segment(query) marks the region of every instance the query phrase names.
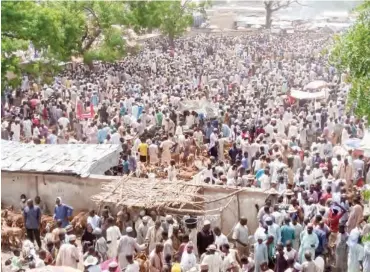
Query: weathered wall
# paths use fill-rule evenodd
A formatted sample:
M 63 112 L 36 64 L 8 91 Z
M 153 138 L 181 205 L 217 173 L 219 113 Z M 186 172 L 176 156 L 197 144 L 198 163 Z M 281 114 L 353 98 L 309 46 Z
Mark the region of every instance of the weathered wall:
M 98 176 L 93 175 L 87 178 L 82 178 L 73 176 L 59 175 L 28 174 L 13 172 L 6 172 L 2 171 L 1 176 L 2 180 L 1 201 L 5 206 L 14 205 L 15 209 L 19 207 L 20 199 L 20 195 L 24 193 L 29 199 L 39 195 L 49 209 L 53 209 L 56 197 L 60 196 L 64 203 L 72 206 L 76 212 L 92 208 L 95 204 L 89 199 L 93 195 L 99 193 L 102 183 L 108 182 L 112 180 L 112 177 Z
M 90 200 L 91 196 L 100 193 L 102 184 L 113 180 L 120 177 L 112 177 L 96 175 L 92 175 L 86 178 L 71 176 L 50 174 L 46 175 L 29 173 L 30 174 L 15 172 L 1 172 L 2 188 L 1 201 L 4 206 L 14 205 L 15 208 L 19 208 L 20 195 L 25 193 L 28 198 L 33 198 L 38 194 L 51 211 L 54 207 L 56 197 L 62 197 L 63 202 L 74 207 L 74 212 L 96 208 L 95 203 Z M 234 196 L 206 204 L 204 210 L 214 210 L 213 214 L 220 214 L 220 208 L 227 207 L 222 210 L 221 215 L 213 225 L 217 225 L 221 227 L 224 234 L 229 235 L 241 216 L 248 219 L 248 226 L 252 234 L 258 226 L 257 219 L 257 211 L 254 204 L 263 205 L 267 195 L 258 189 L 246 188 Z M 218 199 L 229 195 L 238 189 L 219 186 L 206 185 L 202 184 L 204 186 L 203 191 L 206 199 Z
M 264 193 L 259 189 L 245 188 L 244 190 L 233 196 L 215 202 L 209 203 L 205 205 L 205 210 L 210 210 L 221 209 L 226 206 L 222 211 L 221 215 L 217 223 L 221 227 L 224 234 L 229 236 L 240 217 L 244 217 L 248 219 L 248 226 L 250 233 L 254 233 L 258 226 L 257 217 L 257 210 L 254 205 L 257 204 L 261 207 L 264 203 L 268 195 Z M 237 189 L 218 186 L 210 187 L 208 186 L 204 188 L 204 194 L 207 199 L 219 199 L 237 191 Z M 217 212 L 211 213 L 216 214 Z

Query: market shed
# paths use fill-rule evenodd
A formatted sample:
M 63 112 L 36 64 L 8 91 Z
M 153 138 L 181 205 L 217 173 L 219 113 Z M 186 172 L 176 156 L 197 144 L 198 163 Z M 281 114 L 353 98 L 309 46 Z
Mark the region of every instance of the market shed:
M 127 176 L 121 179 L 107 183 L 102 185 L 101 192 L 95 195 L 91 198 L 99 207 L 106 206 L 104 205 L 110 206 L 114 209 L 118 209 L 122 206 L 141 209 L 170 211 L 174 213 L 183 214 L 191 212 L 198 214 L 203 214 L 204 198 L 202 191 L 202 187 L 190 183 L 178 181 L 177 182 L 173 182 L 166 180 L 146 179 Z
M 77 144 L 63 145 L 39 145 L 20 143 L 2 140 L 1 143 L 1 183 L 2 189 L 1 200 L 2 204 L 8 206 L 12 205 L 17 209 L 19 206 L 19 196 L 23 194 L 32 199 L 36 196 L 40 196 L 51 212 L 54 205 L 56 197 L 62 197 L 63 201 L 74 207 L 75 212 L 88 209 L 93 204 L 90 199 L 90 196 L 98 193 L 102 183 L 111 181 L 112 177 L 105 176 L 104 172 L 117 165 L 119 161 L 120 145 L 110 145 L 106 144 L 102 145 Z
M 105 206 L 109 206 L 114 214 L 125 207 L 132 217 L 138 214 L 140 210 L 145 209 L 147 214 L 152 210 L 172 215 L 180 220 L 185 216 L 193 216 L 197 217 L 199 228 L 204 220 L 208 220 L 212 222 L 212 226 L 220 226 L 224 234 L 230 235 L 235 225 L 241 216 L 248 219 L 248 226 L 252 232 L 259 226 L 256 220 L 258 211 L 255 206 L 257 203 L 261 208 L 267 198 L 271 196 L 270 192 L 265 192 L 258 188 L 232 187 L 214 185 L 200 184 L 189 182 L 177 181 L 173 182 L 161 179 L 144 179 L 127 176 L 101 185 L 101 192 L 92 196 L 91 199 L 100 210 Z
M 68 144 L 52 145 L 46 144 L 42 145 L 28 144 L 11 141 L 1 140 L 1 170 L 11 172 L 46 173 L 51 174 L 51 173 L 75 175 L 83 177 L 87 177 L 91 174 L 102 175 L 112 167 L 117 165 L 119 161 L 119 154 L 121 150 L 121 145 L 111 145 L 107 144 L 101 145 L 79 144 Z

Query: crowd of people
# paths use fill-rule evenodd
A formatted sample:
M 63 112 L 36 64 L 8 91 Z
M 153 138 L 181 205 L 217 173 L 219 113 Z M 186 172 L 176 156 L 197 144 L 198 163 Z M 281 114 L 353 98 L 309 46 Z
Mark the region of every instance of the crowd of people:
M 161 40 L 147 42 L 141 52 L 116 63 L 96 63 L 93 68 L 77 65 L 60 73 L 52 84 L 41 86 L 24 76 L 20 90 L 7 93 L 2 125 L 2 139 L 37 144 L 118 144 L 122 146 L 120 162 L 112 174 L 123 175 L 137 172 L 141 165 L 155 165 L 165 167 L 169 180 L 176 180 L 177 167 L 192 158 L 206 157 L 204 167 L 201 171 L 201 182 L 236 187 L 255 187 L 279 195 L 275 204 L 268 201 L 264 207 L 258 207 L 258 218 L 241 218 L 235 226 L 231 237 L 226 237 L 219 226 L 212 226 L 207 220 L 196 238 L 190 236 L 169 214 L 161 220 L 157 214 L 146 215 L 144 211 L 131 220 L 128 212 L 119 215 L 121 226 L 117 225 L 106 209 L 100 217 L 93 212 L 89 216 L 89 224 L 82 238 L 89 240 L 90 246 L 84 248 L 84 266 L 92 270 L 98 263 L 111 260 L 108 270 L 139 271 L 139 263 L 133 259 L 141 250 L 149 254 L 149 271 L 222 271 L 321 271 L 320 262 L 327 268 L 333 267 L 338 271 L 370 271 L 370 244 L 363 239 L 370 232 L 361 191 L 367 188 L 370 176 L 369 161 L 365 156 L 345 147 L 346 142 L 354 138 L 362 139 L 368 127 L 367 119 L 353 117 L 351 109 L 346 109 L 346 96 L 350 87 L 346 82 L 347 73 L 338 71 L 328 63 L 328 56 L 321 52 L 330 42 L 330 37 L 323 33 L 299 33 L 279 35 L 252 33 L 247 35 L 229 36 L 209 34 L 176 39 L 175 47 L 168 50 Z M 68 235 L 68 222 L 63 221 L 72 210 L 67 207 L 55 210 L 60 216 L 57 234 L 48 245 L 58 252 L 55 256 L 55 264 L 76 267 L 79 259 L 75 235 Z M 309 100 L 298 100 L 290 95 L 293 89 L 301 90 L 309 83 L 316 80 L 325 81 L 325 99 Z M 213 106 L 211 111 L 182 109 L 186 101 L 210 102 Z M 40 213 L 29 200 L 24 211 L 26 223 L 29 214 L 39 217 Z M 248 220 L 258 220 L 259 226 L 253 235 L 248 229 Z M 44 261 L 48 252 L 41 250 L 39 255 Z M 38 237 L 37 233 L 26 230 L 30 237 Z M 181 159 L 173 159 L 173 153 L 182 154 Z M 14 104 L 17 97 L 22 101 L 19 106 Z

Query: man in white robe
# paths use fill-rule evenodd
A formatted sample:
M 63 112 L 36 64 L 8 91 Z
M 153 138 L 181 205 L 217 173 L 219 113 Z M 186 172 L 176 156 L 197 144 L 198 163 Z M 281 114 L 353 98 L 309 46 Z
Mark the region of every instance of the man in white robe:
M 56 260 L 56 266 L 64 266 L 68 267 L 77 268 L 80 257 L 79 250 L 77 247 L 76 242 L 76 237 L 75 235 L 71 235 L 67 238 L 69 239 L 69 243 L 63 244 L 61 246 L 58 253 Z
M 149 156 L 150 164 L 158 164 L 159 162 L 158 153 L 159 155 L 159 150 L 158 145 L 154 144 L 155 143 L 150 142 L 149 147 Z
M 149 228 L 148 223 L 148 216 L 144 216 L 142 219 L 142 221 L 139 226 L 137 231 L 137 235 L 136 239 L 139 244 L 143 244 L 145 241 L 146 236 Z
M 196 256 L 193 251 L 194 247 L 192 242 L 189 242 L 186 246 L 181 258 L 181 262 L 180 264 L 182 271 L 188 271 L 193 268 L 196 267 L 197 263 L 197 259 Z
M 256 272 L 260 272 L 261 270 L 261 264 L 267 262 L 268 262 L 268 252 L 267 247 L 265 243 L 263 243 L 264 238 L 265 240 L 265 235 L 260 234 L 257 238 L 257 243 L 254 244 L 254 257 L 255 267 L 254 271 Z
M 166 163 L 169 164 L 171 159 L 171 149 L 174 145 L 175 143 L 168 139 L 166 139 L 161 143 L 160 147 L 162 150 L 162 159 L 161 163 L 164 164 Z
M 133 237 L 134 236 L 134 232 L 132 227 L 127 227 L 126 230 L 126 235 L 123 235 L 120 239 L 118 244 L 117 253 L 117 258 L 120 268 L 123 270 L 127 267 L 129 263 L 128 262 L 126 256 L 132 255 L 132 257 L 135 253 L 135 249 L 138 252 L 145 250 L 146 246 L 145 244 L 143 245 L 139 245 Z
M 301 234 L 301 244 L 299 250 L 299 258 L 302 262 L 306 261 L 304 255 L 308 250 L 311 254 L 313 260 L 315 256 L 315 251 L 319 244 L 319 240 L 317 236 L 313 231 L 313 226 L 311 223 L 307 225 L 307 230 Z
M 203 259 L 201 260 L 201 264 L 204 265 L 208 265 L 208 272 L 219 272 L 222 264 L 222 260 L 221 256 L 217 251 L 216 253 L 217 246 L 212 244 L 208 247 L 208 251 L 203 255 Z
M 12 141 L 16 141 L 19 142 L 20 140 L 21 131 L 20 126 L 20 119 L 17 117 L 15 120 L 15 122 L 11 124 L 11 132 L 13 132 Z
M 118 226 L 114 225 L 114 219 L 112 218 L 108 218 L 108 227 L 106 231 L 106 238 L 108 246 L 108 253 L 107 251 L 108 258 L 115 258 L 117 255 L 117 250 L 118 240 L 120 239 L 121 235 L 120 228 L 119 230 Z
M 26 141 L 27 141 L 31 140 L 32 136 L 32 120 L 31 122 L 30 118 L 25 118 L 27 119 L 23 121 L 23 130 Z

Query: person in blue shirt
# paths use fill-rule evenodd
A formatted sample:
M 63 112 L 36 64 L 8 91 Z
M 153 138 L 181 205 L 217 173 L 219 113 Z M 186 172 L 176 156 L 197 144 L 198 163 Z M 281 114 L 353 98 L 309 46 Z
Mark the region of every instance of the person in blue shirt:
M 323 254 L 327 249 L 328 244 L 327 233 L 323 230 L 324 226 L 324 222 L 322 219 L 319 223 L 319 227 L 314 228 L 314 232 L 317 236 L 319 241 L 319 244 L 315 251 L 315 256 L 319 256 Z M 319 218 L 317 215 L 316 220 Z
M 210 143 L 210 135 L 211 135 L 213 131 L 213 127 L 212 127 L 210 122 L 207 122 L 207 126 L 205 130 L 205 143 Z
M 290 218 L 285 218 L 284 222 L 286 223 L 280 228 L 281 234 L 281 243 L 285 246 L 288 240 L 289 241 L 293 241 L 295 238 L 295 230 L 290 225 Z
M 242 168 L 243 166 L 244 170 L 245 172 L 248 168 L 249 167 L 248 162 L 248 153 L 246 152 L 244 152 L 244 156 L 241 160 Z
M 228 125 L 226 124 L 222 124 L 222 131 L 223 137 L 227 137 L 226 138 L 230 137 L 231 131 Z
M 98 127 L 98 141 L 101 145 L 103 143 L 106 138 L 108 133 L 107 130 L 100 125 Z
M 57 220 L 61 220 L 62 222 L 62 227 L 65 228 L 68 224 L 69 226 L 69 221 L 68 217 L 72 216 L 73 210 L 73 208 L 63 203 L 61 197 L 57 197 L 56 201 L 56 205 L 54 211 L 54 219 Z
M 91 100 L 90 101 L 93 105 L 94 107 L 98 107 L 99 103 L 99 98 L 96 92 L 95 91 L 91 97 Z
M 27 201 L 27 206 L 24 208 L 23 213 L 26 231 L 27 233 L 27 238 L 33 243 L 35 239 L 38 245 L 39 249 L 41 249 L 40 228 L 41 215 L 41 211 L 39 207 L 34 205 L 33 201 L 34 200 L 30 199 L 28 200 Z
M 130 170 L 129 167 L 129 163 L 127 157 L 127 156 L 126 154 L 123 158 L 122 162 L 123 172 L 125 174 L 129 174 Z

